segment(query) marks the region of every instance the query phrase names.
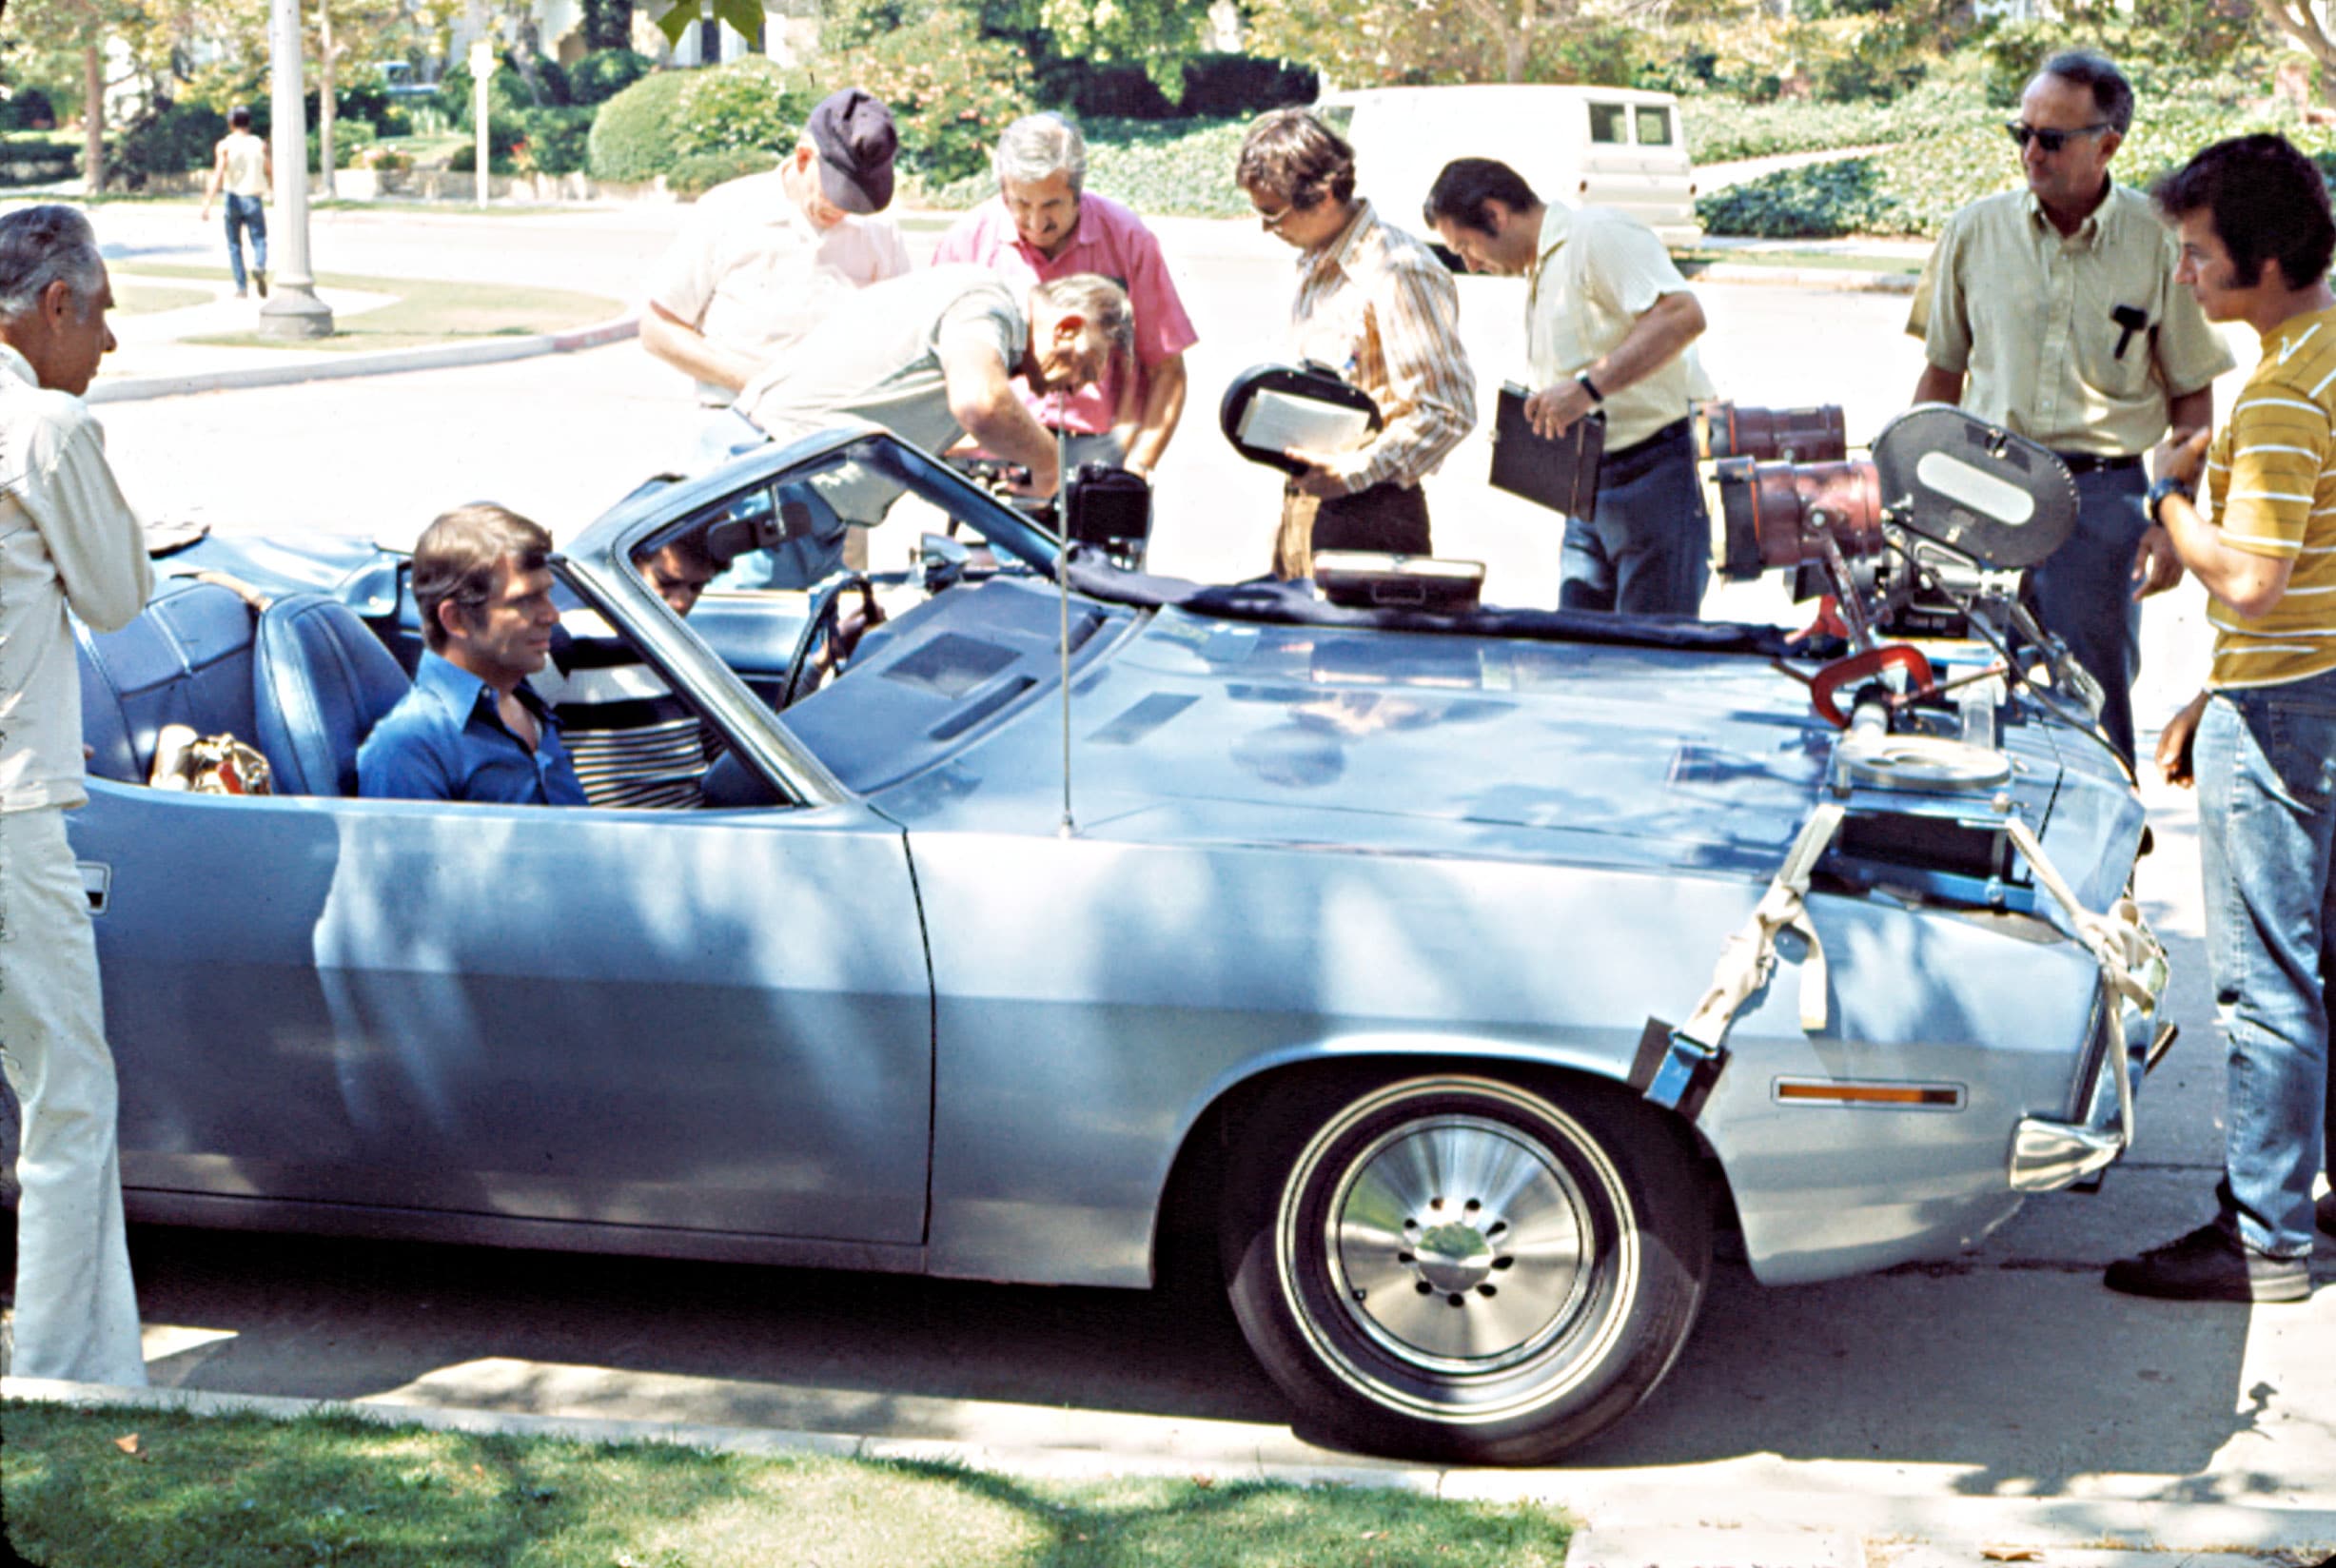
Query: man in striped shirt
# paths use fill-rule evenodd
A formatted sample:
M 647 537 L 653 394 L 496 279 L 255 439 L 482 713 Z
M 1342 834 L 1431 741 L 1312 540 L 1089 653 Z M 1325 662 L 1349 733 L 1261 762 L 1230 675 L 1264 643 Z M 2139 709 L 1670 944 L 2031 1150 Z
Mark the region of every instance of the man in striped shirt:
M 565 616 L 547 666 L 531 678 L 536 691 L 554 710 L 588 803 L 597 807 L 693 810 L 701 804 L 701 784 L 708 766 L 704 730 L 694 709 L 675 695 L 663 677 L 628 644 L 611 635 L 597 614 L 587 610 Z M 719 568 L 699 536 L 686 535 L 635 560 L 650 585 L 677 616 L 687 617 Z
M 2214 144 L 2157 185 L 2154 200 L 2180 238 L 2178 277 L 2212 322 L 2245 322 L 2260 333 L 2263 357 L 2209 450 L 2205 433 L 2169 439 L 2154 452 L 2149 507 L 2172 552 L 2208 592 L 2216 636 L 2208 687 L 2166 728 L 2156 756 L 2170 781 L 2197 782 L 2210 968 L 2229 1052 L 2226 1163 L 2216 1219 L 2172 1243 L 2110 1265 L 2108 1285 L 2129 1293 L 2183 1300 L 2299 1301 L 2307 1297 L 2314 1227 L 2336 1235 L 2336 1203 L 2313 1200 L 2314 1176 L 2336 1139 L 2329 1078 L 2329 991 L 2336 970 L 2336 300 L 2326 276 L 2336 239 L 2326 183 L 2314 165 L 2281 137 L 2262 133 Z M 2202 459 L 2208 508 L 2193 503 Z
M 1425 243 L 1380 220 L 1367 200 L 1355 199 L 1355 157 L 1351 147 L 1313 114 L 1291 108 L 1262 115 L 1246 133 L 1235 174 L 1266 230 L 1302 252 L 1290 324 L 1299 355 L 1332 368 L 1373 399 L 1384 423 L 1368 443 L 1348 452 L 1289 452 L 1307 465 L 1288 485 L 1273 570 L 1284 579 L 1309 577 L 1312 549 L 1354 549 L 1422 555 L 1431 554 L 1429 515 L 1420 485 L 1476 423 L 1474 376 L 1458 334 L 1458 294 L 1451 276 Z

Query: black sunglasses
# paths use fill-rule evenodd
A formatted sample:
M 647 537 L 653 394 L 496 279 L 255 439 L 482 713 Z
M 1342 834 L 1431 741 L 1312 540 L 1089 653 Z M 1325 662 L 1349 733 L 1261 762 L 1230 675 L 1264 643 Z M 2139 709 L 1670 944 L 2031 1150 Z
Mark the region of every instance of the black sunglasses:
M 2022 122 L 2009 122 L 2005 128 L 2015 144 L 2024 149 L 2032 138 L 2047 155 L 2058 153 L 2071 138 L 2098 134 L 2112 128 L 2107 122 L 2072 129 L 2053 129 L 2032 127 Z

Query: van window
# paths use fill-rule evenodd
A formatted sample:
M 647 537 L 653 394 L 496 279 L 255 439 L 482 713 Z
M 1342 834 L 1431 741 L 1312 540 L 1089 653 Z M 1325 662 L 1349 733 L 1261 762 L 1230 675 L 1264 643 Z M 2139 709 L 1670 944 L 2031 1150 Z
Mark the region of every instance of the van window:
M 1667 146 L 1672 142 L 1670 114 L 1662 107 L 1639 107 L 1636 114 L 1636 140 L 1639 145 Z
M 1349 134 L 1355 111 L 1351 105 L 1319 107 L 1312 112 L 1324 123 L 1344 138 Z
M 1588 105 L 1590 119 L 1590 140 L 1598 144 L 1623 144 L 1627 142 L 1627 105 L 1593 102 Z

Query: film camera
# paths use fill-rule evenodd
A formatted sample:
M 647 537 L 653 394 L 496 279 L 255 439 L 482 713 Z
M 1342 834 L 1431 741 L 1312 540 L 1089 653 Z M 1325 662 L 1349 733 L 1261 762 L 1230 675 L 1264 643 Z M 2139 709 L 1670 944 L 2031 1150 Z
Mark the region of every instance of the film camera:
M 2058 458 L 2035 443 L 1949 405 L 1924 403 L 1894 419 L 1874 441 L 1868 460 L 1849 460 L 1837 409 L 1760 410 L 1712 404 L 1698 411 L 1698 433 L 1716 464 L 1722 532 L 1718 568 L 1738 581 L 1777 570 L 1792 571 L 1796 598 L 1828 595 L 1830 612 L 1818 625 L 1848 639 L 1853 657 L 1877 669 L 1913 651 L 1881 648 L 1882 637 L 1978 638 L 1995 646 L 2006 675 L 2019 677 L 2017 651 L 2047 663 L 2056 702 L 2073 696 L 2077 708 L 2098 708 L 2098 687 L 2020 602 L 2021 574 L 2049 557 L 2073 530 L 2078 506 L 2074 482 Z

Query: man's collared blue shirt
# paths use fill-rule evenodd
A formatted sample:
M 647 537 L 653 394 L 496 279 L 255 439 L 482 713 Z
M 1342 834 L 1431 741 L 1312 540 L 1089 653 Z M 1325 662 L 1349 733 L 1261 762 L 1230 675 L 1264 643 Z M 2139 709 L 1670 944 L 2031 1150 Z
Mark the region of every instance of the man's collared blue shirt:
M 358 758 L 360 794 L 370 797 L 582 806 L 588 802 L 551 713 L 524 681 L 516 694 L 538 720 L 541 739 L 532 751 L 501 720 L 494 688 L 436 653 L 424 652 L 412 689 L 376 727 L 361 748 Z

